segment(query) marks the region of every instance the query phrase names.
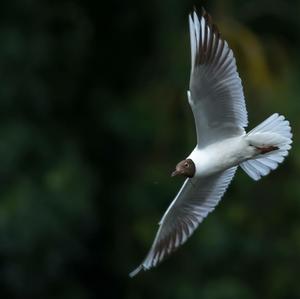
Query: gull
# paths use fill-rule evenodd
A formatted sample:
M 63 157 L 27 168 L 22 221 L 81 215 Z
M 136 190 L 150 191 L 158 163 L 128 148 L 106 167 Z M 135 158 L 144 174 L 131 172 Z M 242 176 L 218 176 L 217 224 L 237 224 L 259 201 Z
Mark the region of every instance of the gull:
M 245 128 L 249 125 L 241 80 L 237 71 L 236 63 L 233 53 L 228 44 L 221 36 L 208 13 L 203 8 L 198 18 L 196 10 L 189 15 L 189 22 L 191 53 L 191 68 L 189 88 L 187 92 L 188 101 L 192 110 L 196 127 L 197 145 L 188 157 L 177 164 L 172 176 L 180 175 L 186 177 L 185 182 L 159 222 L 159 228 L 151 248 L 143 262 L 133 271 L 129 274 L 132 278 L 142 270 L 147 270 L 156 266 L 188 239 L 207 215 L 214 210 L 227 189 L 239 165 L 252 179 L 257 180 L 268 174 L 278 166 L 288 154 L 292 141 L 292 136 L 290 124 L 283 116 L 275 113 L 246 134 Z

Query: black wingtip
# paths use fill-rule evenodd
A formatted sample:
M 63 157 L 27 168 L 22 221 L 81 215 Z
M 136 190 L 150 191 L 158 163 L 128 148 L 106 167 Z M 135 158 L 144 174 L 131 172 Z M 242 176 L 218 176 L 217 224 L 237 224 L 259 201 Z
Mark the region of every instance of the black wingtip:
M 192 13 L 191 11 L 191 16 L 194 11 L 197 15 L 198 15 L 204 18 L 211 23 L 212 23 L 212 19 L 211 16 L 207 12 L 203 6 L 201 6 L 200 13 L 198 13 L 198 10 L 196 6 L 194 4 L 193 9 Z
M 206 11 L 204 7 L 202 5 L 201 8 L 200 14 L 201 16 L 206 14 Z M 197 5 L 193 5 L 193 9 L 191 13 L 191 15 L 194 11 L 197 15 L 199 11 L 198 10 L 196 6 Z
M 202 5 L 201 8 L 201 15 L 204 16 L 207 14 L 207 13 L 204 7 Z
M 217 36 L 219 39 L 221 36 L 221 34 L 217 26 L 213 23 L 213 19 L 209 13 L 207 12 L 203 6 L 201 6 L 201 13 L 199 15 L 203 18 L 204 18 L 208 26 L 210 26 L 210 27 Z M 197 14 L 198 11 L 195 5 L 193 7 L 193 11 Z M 192 13 L 191 14 L 192 16 Z
M 193 13 L 195 12 L 197 15 L 197 9 L 195 5 L 193 5 L 193 9 L 192 9 L 189 14 L 191 17 L 193 21 Z

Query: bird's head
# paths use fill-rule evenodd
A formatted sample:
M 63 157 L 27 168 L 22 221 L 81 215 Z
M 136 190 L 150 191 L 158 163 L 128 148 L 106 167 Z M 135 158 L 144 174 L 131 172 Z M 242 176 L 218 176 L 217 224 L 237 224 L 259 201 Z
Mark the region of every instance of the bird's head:
M 171 176 L 173 177 L 177 175 L 181 175 L 186 177 L 190 177 L 190 178 L 194 176 L 196 170 L 194 162 L 190 159 L 186 159 L 184 160 L 183 160 L 176 165 L 176 167 L 175 171 L 172 172 Z

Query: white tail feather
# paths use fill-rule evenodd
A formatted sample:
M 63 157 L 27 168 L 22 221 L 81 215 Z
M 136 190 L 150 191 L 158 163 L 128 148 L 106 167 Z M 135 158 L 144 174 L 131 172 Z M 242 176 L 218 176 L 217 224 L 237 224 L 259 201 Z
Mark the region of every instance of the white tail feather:
M 255 146 L 261 147 L 268 146 L 275 146 L 279 148 L 267 153 L 258 155 L 253 159 L 248 160 L 240 164 L 242 168 L 251 178 L 255 180 L 259 180 L 263 176 L 269 174 L 271 170 L 277 169 L 279 163 L 283 162 L 284 157 L 288 155 L 288 151 L 291 147 L 292 139 L 291 127 L 290 126 L 289 121 L 285 120 L 284 116 L 275 113 L 249 132 L 247 135 L 248 140 Z

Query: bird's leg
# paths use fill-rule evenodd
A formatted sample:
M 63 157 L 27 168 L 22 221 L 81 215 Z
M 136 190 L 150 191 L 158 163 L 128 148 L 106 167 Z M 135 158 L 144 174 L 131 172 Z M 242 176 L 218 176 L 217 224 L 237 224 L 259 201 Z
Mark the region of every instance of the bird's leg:
M 276 150 L 280 149 L 276 146 L 268 146 L 258 147 L 256 146 L 257 151 L 258 149 L 259 154 L 265 154 L 275 150 Z

